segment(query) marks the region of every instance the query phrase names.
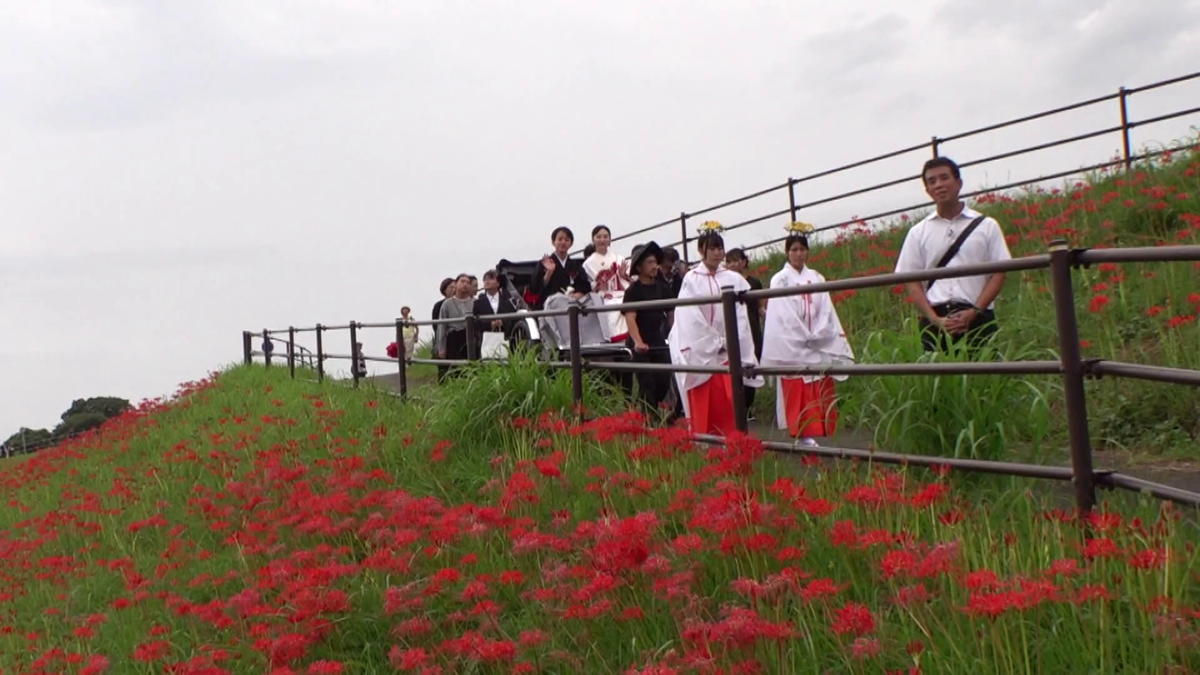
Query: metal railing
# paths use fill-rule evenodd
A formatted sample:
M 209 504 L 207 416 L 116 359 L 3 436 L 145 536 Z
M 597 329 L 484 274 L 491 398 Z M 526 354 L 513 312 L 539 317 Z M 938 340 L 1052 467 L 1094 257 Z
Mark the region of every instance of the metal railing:
M 357 362 L 365 360 L 398 364 L 400 398 L 408 397 L 406 362 L 461 366 L 478 360 L 479 321 L 512 320 L 566 315 L 569 326 L 569 361 L 549 361 L 548 367 L 570 369 L 575 406 L 584 405 L 584 370 L 727 373 L 736 384 L 746 376 L 857 375 L 923 375 L 1035 374 L 1060 375 L 1063 381 L 1071 459 L 1070 468 L 961 458 L 951 458 L 826 447 L 812 448 L 765 440 L 764 446 L 776 451 L 847 458 L 861 458 L 876 462 L 941 467 L 987 473 L 1071 481 L 1080 515 L 1092 511 L 1096 486 L 1137 491 L 1192 506 L 1200 506 L 1200 494 L 1114 472 L 1094 470 L 1084 383 L 1087 378 L 1109 376 L 1200 386 L 1200 371 L 1082 358 L 1071 271 L 1081 266 L 1110 262 L 1167 262 L 1200 261 L 1200 246 L 1168 246 L 1116 249 L 1071 249 L 1063 239 L 1051 243 L 1048 253 L 1002 261 L 907 273 L 878 274 L 793 287 L 738 292 L 727 286 L 719 296 L 660 300 L 591 307 L 572 304 L 565 310 L 545 310 L 439 320 L 402 320 L 371 324 L 352 321 L 344 325 L 286 329 L 292 343 L 297 332 L 315 331 L 317 339 L 315 362 L 319 380 L 323 380 L 325 359 L 352 359 L 354 386 L 360 378 Z M 940 279 L 1044 269 L 1050 270 L 1060 354 L 1057 361 L 944 362 L 891 364 L 855 364 L 815 367 L 760 367 L 743 364 L 738 334 L 737 303 L 746 303 L 749 312 L 761 299 L 887 286 Z M 724 313 L 728 367 L 593 361 L 585 358 L 581 349 L 579 319 L 584 313 L 624 312 L 718 304 Z M 405 326 L 435 326 L 463 323 L 466 334 L 467 359 L 408 359 L 401 333 Z M 360 328 L 394 328 L 398 350 L 396 358 L 365 356 L 357 347 Z M 351 351 L 348 355 L 325 353 L 322 335 L 331 330 L 349 330 Z M 731 392 L 737 431 L 749 430 L 744 388 L 734 385 Z M 244 363 L 250 364 L 261 352 L 252 351 L 252 332 L 243 332 Z M 697 442 L 724 443 L 723 437 L 697 434 Z M 288 367 L 295 378 L 295 350 L 289 350 Z
M 5 445 L 0 443 L 0 458 L 5 458 L 15 456 L 19 454 L 30 454 L 46 448 L 55 447 L 75 438 L 91 433 L 95 429 L 86 429 L 88 430 L 52 435 L 36 441 L 27 442 L 23 440 Z
M 662 246 L 681 246 L 684 262 L 691 262 L 688 245 L 697 240 L 697 235 L 689 234 L 688 223 L 693 218 L 786 191 L 787 205 L 724 227 L 726 233 L 786 215 L 792 223 L 803 210 L 861 196 L 919 180 L 920 176 L 915 173 L 860 188 L 798 202 L 797 188 L 813 181 L 922 151 L 930 153 L 931 158 L 940 156 L 946 144 L 1117 100 L 1120 123 L 1019 149 L 959 162 L 960 168 L 968 168 L 1109 135 L 1120 134 L 1122 150 L 1120 157 L 1109 161 L 1069 169 L 962 194 L 963 198 L 977 196 L 1120 166 L 1129 169 L 1134 163 L 1167 153 L 1195 147 L 1195 143 L 1176 148 L 1136 153 L 1132 152 L 1130 132 L 1134 129 L 1200 113 L 1200 105 L 1137 120 L 1129 119 L 1128 100 L 1132 95 L 1200 79 L 1200 71 L 1132 88 L 1121 87 L 1114 93 L 942 137 L 933 136 L 931 140 L 798 178 L 789 177 L 783 182 L 746 195 L 693 211 L 681 211 L 678 216 L 613 237 L 614 243 L 676 225 L 682 239 Z M 932 202 L 926 201 L 814 228 L 815 234 L 915 211 L 933 206 Z M 744 246 L 747 251 L 784 242 L 786 236 Z

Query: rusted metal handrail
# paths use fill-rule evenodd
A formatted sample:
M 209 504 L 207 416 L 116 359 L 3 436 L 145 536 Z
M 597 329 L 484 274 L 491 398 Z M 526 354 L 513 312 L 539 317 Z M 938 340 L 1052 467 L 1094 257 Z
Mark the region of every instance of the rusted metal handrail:
M 929 142 L 924 142 L 797 178 L 789 178 L 786 182 L 710 206 L 681 213 L 681 218 L 673 218 L 614 237 L 611 241 L 616 242 L 684 222 L 690 217 L 708 214 L 726 207 L 742 203 L 786 189 L 789 194 L 790 207 L 729 226 L 726 230 L 733 230 L 787 214 L 794 218 L 797 211 L 902 184 L 914 178 L 894 179 L 849 192 L 796 204 L 793 188 L 810 181 L 924 150 L 932 149 L 934 157 L 939 155 L 946 144 L 998 130 L 1116 100 L 1120 103 L 1120 124 L 986 157 L 960 162 L 961 167 L 970 167 L 1086 140 L 1109 134 L 1121 133 L 1123 142 L 1123 158 L 1111 164 L 1124 164 L 1127 168 L 1134 162 L 1154 156 L 1159 153 L 1147 153 L 1139 156 L 1132 154 L 1129 143 L 1129 130 L 1200 112 L 1200 107 L 1188 108 L 1138 120 L 1129 120 L 1126 102 L 1131 95 L 1200 78 L 1200 72 L 1195 72 L 1132 88 L 1121 87 L 1115 92 L 946 136 L 933 136 Z M 1092 169 L 1078 168 L 1011 184 L 1016 187 L 1081 173 Z M 686 254 L 688 244 L 696 239 L 684 230 L 682 239 L 667 245 L 683 247 Z M 988 193 L 1004 188 L 991 188 Z M 578 254 L 583 248 L 571 252 Z
M 745 376 L 832 375 L 1059 375 L 1063 380 L 1071 453 L 1071 468 L 830 448 L 811 448 L 768 441 L 763 444 L 772 450 L 923 466 L 946 466 L 964 470 L 1073 481 L 1078 512 L 1084 516 L 1095 506 L 1095 486 L 1132 490 L 1189 505 L 1200 506 L 1200 494 L 1124 475 L 1095 471 L 1087 418 L 1085 378 L 1107 375 L 1200 386 L 1200 371 L 1081 358 L 1072 282 L 1072 269 L 1101 262 L 1175 262 L 1200 260 L 1200 246 L 1164 246 L 1139 248 L 1071 249 L 1063 239 L 1050 243 L 1050 253 L 997 262 L 936 269 L 914 273 L 873 275 L 797 287 L 736 292 L 727 286 L 719 296 L 639 302 L 589 309 L 574 302 L 564 310 L 542 310 L 538 316 L 568 316 L 570 361 L 548 363 L 547 367 L 571 369 L 572 391 L 577 410 L 582 410 L 584 394 L 583 371 L 727 373 L 735 383 Z M 941 362 L 891 364 L 848 364 L 793 367 L 763 367 L 741 362 L 736 302 L 756 304 L 759 299 L 893 285 L 902 283 L 1050 267 L 1060 356 L 1059 361 Z M 584 359 L 580 342 L 579 317 L 586 312 L 635 311 L 640 308 L 667 308 L 719 303 L 725 316 L 728 366 L 607 362 Z M 459 367 L 479 360 L 478 350 L 468 347 L 468 359 L 432 359 L 366 356 L 357 349 L 357 329 L 367 325 L 352 321 L 347 326 L 351 334 L 352 354 L 324 354 L 319 340 L 326 327 L 314 327 L 318 338 L 317 363 L 330 359 L 350 359 L 355 387 L 364 374 L 358 367 L 366 362 L 400 363 L 401 400 L 407 395 L 403 369 L 405 362 Z M 747 430 L 747 412 L 743 388 L 734 386 L 731 392 L 737 431 Z M 269 364 L 270 354 L 251 350 L 252 332 L 244 331 L 243 340 L 247 361 L 261 353 Z M 475 316 L 427 323 L 446 324 L 464 321 L 470 338 L 474 337 Z M 401 327 L 425 322 L 398 320 L 369 325 L 394 327 L 399 341 Z M 296 329 L 289 327 L 288 355 L 293 378 Z M 702 442 L 725 442 L 720 437 L 700 436 Z M 502 317 L 527 318 L 530 313 L 519 313 Z

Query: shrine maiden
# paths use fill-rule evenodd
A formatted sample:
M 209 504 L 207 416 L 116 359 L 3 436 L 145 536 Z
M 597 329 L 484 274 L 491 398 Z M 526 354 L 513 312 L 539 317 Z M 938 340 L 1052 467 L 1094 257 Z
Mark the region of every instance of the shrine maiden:
M 704 366 L 728 366 L 723 309 L 719 301 L 712 304 L 676 307 L 673 327 L 668 338 L 672 362 L 679 365 Z M 726 435 L 736 430 L 732 398 L 732 384 L 729 374 L 677 373 L 676 378 L 684 412 L 694 433 Z M 747 291 L 751 287 L 740 274 L 723 268 L 724 244 L 718 223 L 710 221 L 701 227 L 702 234 L 696 242 L 703 261 L 683 277 L 678 299 L 719 296 L 724 287 L 731 287 L 736 291 Z M 742 363 L 757 364 L 748 320 L 744 305 L 737 303 L 738 336 Z M 744 384 L 759 387 L 765 382 L 759 377 L 745 379 Z
M 814 366 L 840 365 L 853 362 L 854 357 L 829 292 L 770 298 L 766 314 L 762 360 L 764 367 Z M 815 438 L 833 435 L 837 420 L 834 380 L 845 381 L 846 375 L 808 375 L 776 378 L 776 413 L 778 426 L 806 446 L 817 446 Z M 806 233 L 812 229 L 808 224 L 792 223 L 785 245 L 787 263 L 771 280 L 771 289 L 823 283 L 826 278 L 806 266 L 809 250 Z

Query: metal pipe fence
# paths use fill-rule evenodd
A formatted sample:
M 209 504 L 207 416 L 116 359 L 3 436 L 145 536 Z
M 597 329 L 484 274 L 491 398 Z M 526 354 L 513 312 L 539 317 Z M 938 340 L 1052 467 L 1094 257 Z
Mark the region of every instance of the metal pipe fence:
M 910 273 L 873 275 L 794 287 L 739 292 L 726 286 L 719 296 L 637 302 L 593 308 L 572 302 L 566 309 L 487 316 L 485 320 L 567 316 L 569 327 L 569 361 L 549 361 L 548 368 L 570 368 L 574 402 L 578 410 L 584 405 L 584 371 L 727 373 L 733 382 L 742 382 L 743 376 L 856 375 L 1054 375 L 1062 377 L 1070 446 L 1071 467 L 1060 467 L 835 448 L 810 448 L 772 441 L 764 442 L 766 448 L 779 451 L 931 467 L 944 466 L 967 471 L 1072 481 L 1079 514 L 1087 514 L 1094 507 L 1096 486 L 1135 491 L 1192 506 L 1200 506 L 1200 494 L 1124 475 L 1094 470 L 1084 380 L 1102 376 L 1135 378 L 1200 387 L 1200 371 L 1081 358 L 1073 284 L 1073 270 L 1097 262 L 1169 262 L 1200 261 L 1200 246 L 1167 246 L 1094 250 L 1070 248 L 1065 240 L 1056 240 L 1049 245 L 1049 253 L 990 263 L 957 266 Z M 755 307 L 761 298 L 774 298 L 853 289 L 887 287 L 900 283 L 1047 268 L 1050 272 L 1059 344 L 1058 361 L 935 362 L 792 367 L 761 367 L 742 362 L 736 315 L 738 302 Z M 579 317 L 592 313 L 720 304 L 724 315 L 729 366 L 699 366 L 601 361 L 588 359 L 580 342 Z M 470 315 L 450 320 L 398 320 L 388 323 L 348 323 L 351 347 L 350 353 L 325 353 L 320 339 L 314 361 L 319 369 L 326 359 L 351 359 L 355 387 L 364 373 L 357 372 L 359 363 L 368 361 L 398 364 L 401 400 L 407 398 L 406 363 L 462 367 L 481 360 L 477 349 L 468 349 L 467 359 L 425 359 L 406 356 L 400 334 L 404 326 L 463 324 L 472 346 L 480 319 Z M 358 329 L 368 327 L 395 328 L 399 352 L 395 358 L 363 355 L 357 346 Z M 746 402 L 742 386 L 733 386 L 731 392 L 737 431 L 748 429 Z M 244 363 L 250 364 L 259 355 L 269 363 L 271 353 L 251 350 L 251 332 L 243 332 Z M 288 351 L 289 368 L 294 378 L 297 349 Z M 724 442 L 720 437 L 697 435 L 696 440 L 707 443 Z M 315 326 L 317 337 L 332 328 Z M 289 337 L 300 329 L 288 328 Z
M 688 233 L 687 224 L 690 219 L 784 191 L 789 195 L 786 209 L 780 205 L 761 215 L 741 221 L 724 228 L 731 231 L 783 216 L 795 221 L 800 210 L 833 203 L 919 180 L 920 176 L 911 174 L 860 188 L 797 203 L 797 188 L 813 181 L 921 151 L 931 152 L 932 157 L 942 156 L 946 144 L 1114 101 L 1118 102 L 1119 124 L 1114 124 L 1014 150 L 958 162 L 961 168 L 972 167 L 1110 135 L 1120 135 L 1122 149 L 1119 159 L 1060 171 L 965 194 L 966 198 L 1118 166 L 1128 169 L 1135 163 L 1191 146 L 1135 154 L 1131 148 L 1130 132 L 1134 129 L 1200 113 L 1200 107 L 1190 107 L 1140 119 L 1130 119 L 1128 112 L 1128 100 L 1132 95 L 1200 79 L 1199 71 L 1132 88 L 1120 87 L 1117 92 L 1100 96 L 946 136 L 933 136 L 930 140 L 797 178 L 790 177 L 782 183 L 713 205 L 681 213 L 675 217 L 613 237 L 614 243 L 669 227 L 678 226 L 681 238 L 666 246 L 682 246 L 683 261 L 690 263 L 688 245 L 698 238 Z M 857 223 L 889 217 L 928 207 L 932 203 L 926 202 L 865 217 L 815 228 L 815 232 L 829 231 Z M 747 250 L 773 245 L 783 241 L 783 237 L 741 247 Z M 571 254 L 581 253 L 582 247 Z

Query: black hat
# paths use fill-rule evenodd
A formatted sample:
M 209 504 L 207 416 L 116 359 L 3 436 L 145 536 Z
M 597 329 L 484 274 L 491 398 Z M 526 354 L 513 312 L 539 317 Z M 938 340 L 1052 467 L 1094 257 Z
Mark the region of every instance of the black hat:
M 641 264 L 646 257 L 653 255 L 660 264 L 663 258 L 662 250 L 653 240 L 645 244 L 640 244 L 634 247 L 631 254 L 630 263 L 631 270 L 634 274 L 638 274 L 640 269 Z

